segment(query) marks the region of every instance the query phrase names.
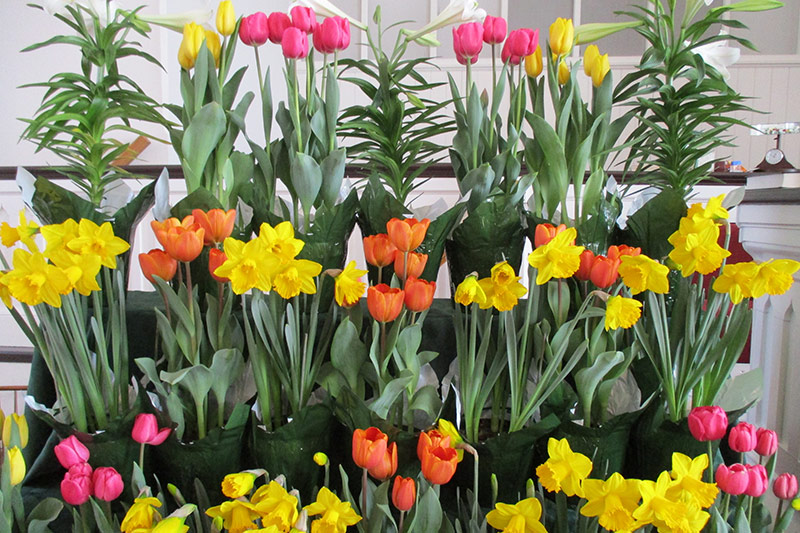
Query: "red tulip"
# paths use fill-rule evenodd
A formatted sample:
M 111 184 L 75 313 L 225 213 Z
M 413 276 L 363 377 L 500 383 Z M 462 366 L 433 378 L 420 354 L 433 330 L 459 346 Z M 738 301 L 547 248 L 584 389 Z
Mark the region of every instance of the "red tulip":
M 499 44 L 505 39 L 507 31 L 507 22 L 504 18 L 500 17 L 489 16 L 487 15 L 483 23 L 483 41 L 487 44 Z
M 133 440 L 139 443 L 157 446 L 164 442 L 171 432 L 171 428 L 166 428 L 158 429 L 157 421 L 154 414 L 146 413 L 141 413 L 136 416 L 132 431 L 132 436 Z
M 611 286 L 618 279 L 618 270 L 620 263 L 620 259 L 611 259 L 601 255 L 596 257 L 593 262 L 590 277 L 593 284 L 600 288 L 606 288 Z
M 589 281 L 595 257 L 594 253 L 590 249 L 585 249 L 580 256 L 580 266 L 574 275 L 579 281 Z M 535 236 L 537 240 L 539 237 L 539 226 L 537 226 Z
M 776 496 L 781 499 L 788 500 L 794 499 L 798 492 L 798 483 L 797 478 L 793 475 L 785 472 L 776 478 L 773 484 L 773 491 Z
M 392 492 L 392 502 L 397 509 L 401 511 L 408 511 L 413 507 L 416 497 L 416 486 L 413 478 L 404 478 L 400 476 L 397 476 L 394 481 Z
M 369 469 L 377 466 L 384 457 L 387 449 L 388 441 L 388 436 L 375 427 L 371 427 L 365 430 L 357 429 L 353 432 L 352 445 L 352 454 L 355 464 L 361 468 Z
M 723 464 L 719 465 L 715 473 L 715 480 L 720 490 L 732 495 L 739 495 L 744 494 L 748 487 L 750 482 L 747 468 L 743 465 L 738 463 L 730 466 Z
M 449 447 L 438 446 L 428 449 L 423 455 L 421 461 L 421 469 L 424 477 L 433 484 L 442 485 L 448 483 L 452 478 L 456 471 L 458 460 L 458 455 L 456 449 Z
M 88 449 L 73 435 L 63 440 L 53 449 L 60 464 L 67 470 L 74 465 L 87 462 L 90 454 Z
M 275 44 L 281 44 L 283 35 L 286 29 L 292 26 L 292 20 L 286 13 L 280 12 L 272 12 L 268 18 L 268 26 L 269 40 Z
M 385 284 L 380 284 L 368 288 L 367 293 L 367 301 L 368 309 L 372 317 L 376 320 L 383 323 L 394 321 L 399 315 L 402 310 L 404 301 L 404 291 L 397 288 L 392 288 Z
M 227 259 L 226 254 L 221 250 L 213 247 L 209 252 L 209 261 L 208 266 L 210 274 L 214 280 L 220 283 L 226 283 L 230 281 L 229 278 L 217 276 L 215 273 L 216 269 L 220 267 Z
M 452 29 L 454 50 L 457 58 L 463 61 L 470 60 L 473 64 L 482 50 L 483 42 L 483 26 L 477 22 L 468 22 L 460 25 Z
M 429 308 L 432 303 L 436 287 L 436 283 L 409 277 L 404 287 L 405 295 L 404 302 L 407 309 L 412 312 L 420 312 Z
M 746 494 L 753 497 L 760 497 L 765 493 L 769 486 L 769 478 L 767 474 L 766 469 L 763 465 L 746 465 L 749 478 L 749 483 L 745 493 Z
M 402 219 L 393 218 L 387 222 L 387 233 L 391 241 L 398 250 L 402 252 L 407 252 L 415 250 L 423 241 L 428 228 L 430 224 L 430 220 L 426 218 L 420 221 L 413 218 Z
M 191 212 L 195 222 L 199 227 L 204 229 L 204 244 L 207 246 L 214 244 L 223 242 L 225 238 L 230 236 L 234 226 L 236 215 L 235 209 L 231 209 L 227 211 L 220 209 L 212 209 L 206 212 L 199 209 L 195 209 Z
M 393 442 L 388 445 L 384 454 L 376 466 L 368 469 L 369 474 L 374 478 L 382 481 L 387 479 L 394 475 L 398 467 L 397 448 L 397 444 Z
M 689 429 L 694 438 L 700 441 L 710 441 L 722 439 L 727 431 L 728 419 L 727 415 L 721 407 L 717 406 L 702 406 L 693 408 L 689 415 L 688 419 Z
M 313 33 L 317 25 L 316 16 L 312 8 L 296 6 L 291 9 L 292 26 L 307 34 L 309 33 Z
M 567 229 L 566 225 L 560 224 L 555 227 L 551 224 L 545 223 L 543 224 L 538 224 L 535 229 L 534 238 L 534 247 L 536 248 L 548 243 L 559 234 Z
M 373 266 L 382 267 L 387 266 L 395 261 L 395 256 L 397 249 L 390 240 L 387 234 L 377 234 L 363 238 L 364 250 L 366 261 Z
M 77 506 L 86 503 L 90 498 L 92 491 L 92 479 L 90 476 L 78 475 L 73 475 L 68 472 L 65 475 L 60 486 L 61 494 L 64 501 L 70 505 Z
M 118 498 L 122 492 L 124 487 L 123 481 L 121 476 L 113 467 L 100 467 L 95 470 L 92 476 L 92 483 L 93 487 L 92 492 L 95 497 L 101 500 L 110 502 Z
M 308 55 L 309 49 L 308 41 L 306 33 L 295 27 L 291 27 L 286 29 L 282 37 L 282 42 L 281 42 L 283 54 L 287 59 L 300 59 L 304 58 Z
M 755 450 L 758 454 L 765 457 L 773 455 L 777 450 L 779 442 L 777 434 L 775 431 L 763 428 L 759 428 L 756 433 L 757 439 Z
M 746 422 L 741 422 L 730 430 L 728 441 L 730 448 L 734 451 L 742 453 L 753 451 L 756 446 L 757 440 L 756 427 Z
M 428 255 L 414 252 L 408 252 L 407 270 L 406 267 L 406 254 L 398 251 L 395 255 L 394 264 L 394 272 L 401 280 L 405 280 L 407 278 L 417 277 L 421 276 L 427 263 Z
M 163 250 L 159 249 L 153 249 L 146 253 L 140 253 L 139 258 L 140 266 L 144 275 L 148 281 L 155 284 L 154 276 L 158 276 L 165 281 L 170 281 L 176 273 L 177 269 L 177 261 Z
M 239 29 L 239 35 L 240 39 L 245 45 L 257 47 L 263 45 L 270 38 L 270 34 L 268 24 L 268 20 L 266 14 L 262 12 L 257 12 L 242 19 Z

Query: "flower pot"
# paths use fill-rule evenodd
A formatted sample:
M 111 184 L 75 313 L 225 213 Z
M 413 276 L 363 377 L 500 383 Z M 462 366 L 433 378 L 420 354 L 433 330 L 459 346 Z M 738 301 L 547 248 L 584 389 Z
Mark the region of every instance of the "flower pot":
M 299 489 L 303 501 L 312 501 L 316 494 L 316 488 L 322 485 L 322 476 L 325 471 L 312 460 L 316 452 L 328 452 L 331 446 L 331 437 L 334 427 L 334 419 L 329 408 L 320 404 L 305 407 L 288 423 L 268 433 L 262 426 L 252 425 L 248 441 L 249 449 L 247 463 L 250 468 L 261 468 L 267 471 L 271 479 L 283 474 L 286 478 L 288 487 Z M 334 463 L 332 470 L 338 468 Z

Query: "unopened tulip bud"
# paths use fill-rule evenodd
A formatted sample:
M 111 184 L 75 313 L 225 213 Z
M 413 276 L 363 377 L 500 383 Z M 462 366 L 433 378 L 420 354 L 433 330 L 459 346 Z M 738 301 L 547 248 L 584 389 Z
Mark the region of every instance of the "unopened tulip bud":
M 781 499 L 788 500 L 794 499 L 798 492 L 798 483 L 797 479 L 793 474 L 785 473 L 777 477 L 773 485 L 773 491 L 776 496 Z
M 233 5 L 231 0 L 222 0 L 219 5 L 216 16 L 216 26 L 219 33 L 224 36 L 230 36 L 234 31 L 236 24 L 236 18 Z

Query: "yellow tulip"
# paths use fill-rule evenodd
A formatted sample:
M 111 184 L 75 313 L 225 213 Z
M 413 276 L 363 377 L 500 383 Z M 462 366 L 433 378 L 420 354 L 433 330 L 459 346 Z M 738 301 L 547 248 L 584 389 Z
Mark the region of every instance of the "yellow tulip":
M 211 30 L 205 30 L 205 39 L 206 45 L 214 58 L 216 67 L 218 67 L 220 58 L 221 50 L 221 44 L 219 36 L 217 33 Z
M 539 76 L 543 69 L 542 51 L 541 46 L 537 45 L 535 52 L 530 55 L 525 57 L 525 66 L 526 74 L 530 77 L 535 78 Z
M 562 60 L 559 64 L 558 71 L 558 80 L 559 84 L 564 85 L 569 81 L 571 72 L 565 61 Z
M 584 55 L 584 60 L 583 65 L 585 74 L 588 76 L 592 76 L 592 67 L 596 59 L 600 57 L 599 48 L 595 45 L 591 45 L 586 48 Z
M 561 56 L 567 55 L 572 48 L 574 39 L 574 28 L 572 19 L 558 18 L 550 27 L 549 42 L 551 50 L 554 54 Z
M 25 476 L 26 470 L 25 462 L 19 447 L 13 447 L 8 450 L 7 453 L 8 462 L 10 470 L 10 483 L 12 487 L 22 482 Z
M 2 438 L 3 444 L 7 447 L 11 447 L 12 424 L 16 424 L 19 436 L 19 445 L 22 449 L 27 445 L 29 432 L 27 422 L 24 416 L 11 413 L 3 421 L 1 416 L 0 419 L 2 422 Z
M 236 19 L 233 5 L 231 0 L 222 0 L 219 5 L 216 16 L 216 28 L 219 33 L 224 36 L 228 36 L 232 34 L 236 25 Z
M 601 86 L 606 75 L 610 70 L 610 66 L 608 54 L 604 54 L 597 57 L 592 65 L 591 74 L 592 80 L 594 87 L 598 88 Z
M 206 33 L 202 26 L 192 22 L 185 25 L 183 32 L 183 39 L 178 52 L 178 58 L 179 62 L 183 68 L 189 70 L 193 68 L 202 43 L 206 37 Z

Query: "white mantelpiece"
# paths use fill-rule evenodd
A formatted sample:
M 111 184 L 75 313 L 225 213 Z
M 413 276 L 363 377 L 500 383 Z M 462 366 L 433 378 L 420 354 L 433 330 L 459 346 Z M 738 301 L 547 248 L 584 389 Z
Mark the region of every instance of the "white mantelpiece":
M 800 309 L 800 272 L 795 277 L 795 284 L 786 294 L 779 296 L 764 296 L 754 301 L 751 352 L 751 366 L 763 368 L 764 382 L 762 399 L 751 412 L 750 418 L 753 423 L 776 430 L 781 438 L 776 472 L 800 473 L 800 379 L 800 312 L 795 312 L 795 308 Z M 787 258 L 800 261 L 800 189 L 770 189 L 748 190 L 744 202 L 737 208 L 737 223 L 740 229 L 740 239 L 745 249 L 758 263 L 774 258 Z

